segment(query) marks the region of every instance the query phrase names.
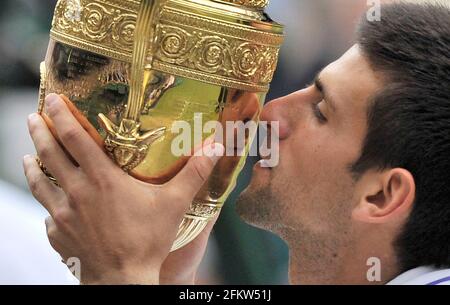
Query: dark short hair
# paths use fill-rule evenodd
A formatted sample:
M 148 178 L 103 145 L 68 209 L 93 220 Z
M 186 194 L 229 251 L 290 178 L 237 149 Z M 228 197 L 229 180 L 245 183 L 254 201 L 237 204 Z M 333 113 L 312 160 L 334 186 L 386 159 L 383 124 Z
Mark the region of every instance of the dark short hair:
M 405 168 L 413 175 L 416 185 L 415 201 L 410 215 L 395 244 L 397 255 L 402 271 L 425 265 L 440 267 L 450 266 L 450 9 L 444 5 L 432 4 L 416 4 L 403 2 L 382 6 L 381 21 L 367 21 L 365 17 L 361 22 L 358 31 L 358 42 L 363 54 L 371 64 L 373 69 L 384 75 L 385 83 L 383 89 L 372 97 L 368 112 L 368 130 L 360 157 L 351 167 L 356 178 L 369 169 Z

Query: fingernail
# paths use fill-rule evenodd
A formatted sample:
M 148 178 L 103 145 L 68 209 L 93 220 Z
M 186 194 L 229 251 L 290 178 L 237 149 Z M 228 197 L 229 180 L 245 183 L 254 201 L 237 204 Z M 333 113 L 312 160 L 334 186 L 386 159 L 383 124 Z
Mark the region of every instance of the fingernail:
M 23 159 L 25 161 L 31 160 L 33 157 L 34 156 L 28 154 L 24 156 Z
M 59 98 L 59 96 L 55 94 L 51 94 L 46 97 L 45 102 L 47 107 L 50 107 L 56 103 Z
M 38 116 L 38 115 L 37 113 L 33 113 L 28 116 L 28 120 L 31 122 L 37 120 Z

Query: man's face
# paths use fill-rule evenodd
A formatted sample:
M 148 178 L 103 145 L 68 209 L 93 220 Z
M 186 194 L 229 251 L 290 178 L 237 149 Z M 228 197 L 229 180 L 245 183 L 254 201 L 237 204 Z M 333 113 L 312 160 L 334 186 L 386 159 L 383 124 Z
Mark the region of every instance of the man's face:
M 327 67 L 319 74 L 316 84 L 270 103 L 265 108 L 262 115 L 262 121 L 280 121 L 279 165 L 273 168 L 262 168 L 258 163 L 254 169 L 252 181 L 249 187 L 241 196 L 237 204 L 237 211 L 244 220 L 256 226 L 273 231 L 288 240 L 299 234 L 304 237 L 322 235 L 338 238 L 338 234 L 348 233 L 351 225 L 351 212 L 356 200 L 354 196 L 355 183 L 348 166 L 358 159 L 366 133 L 367 114 L 370 98 L 381 86 L 381 81 L 377 76 L 361 53 L 358 47 L 354 46 L 338 60 Z

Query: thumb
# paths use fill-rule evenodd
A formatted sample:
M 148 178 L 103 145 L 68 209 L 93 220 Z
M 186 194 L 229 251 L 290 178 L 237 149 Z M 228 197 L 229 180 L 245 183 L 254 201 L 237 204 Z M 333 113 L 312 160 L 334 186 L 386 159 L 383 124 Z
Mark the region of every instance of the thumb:
M 208 179 L 214 167 L 218 161 L 224 154 L 225 149 L 223 145 L 219 143 L 208 144 L 208 143 L 197 151 L 190 159 L 183 169 L 169 183 L 169 188 L 173 188 L 175 189 L 186 198 L 193 198 Z

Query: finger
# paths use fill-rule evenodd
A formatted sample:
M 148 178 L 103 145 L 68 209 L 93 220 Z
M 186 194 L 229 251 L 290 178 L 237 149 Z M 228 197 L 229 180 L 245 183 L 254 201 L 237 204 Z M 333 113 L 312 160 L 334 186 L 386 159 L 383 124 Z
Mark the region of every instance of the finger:
M 33 195 L 51 215 L 52 215 L 59 204 L 64 197 L 63 191 L 54 185 L 42 171 L 34 157 L 30 156 L 25 156 L 23 162 L 24 172 L 30 189 Z
M 55 222 L 51 216 L 50 216 L 45 219 L 45 221 L 46 231 L 49 242 L 51 246 L 55 251 L 59 253 L 62 258 L 62 261 L 65 265 L 67 260 L 72 255 L 68 254 L 72 252 L 65 246 L 66 240 L 63 235 L 59 230 Z
M 83 128 L 74 116 L 65 103 L 57 94 L 51 94 L 46 99 L 46 110 L 54 125 L 60 139 L 66 149 L 88 175 L 95 176 L 99 174 L 99 169 L 104 169 L 108 168 L 113 164 L 103 151 L 89 135 L 87 131 Z
M 104 142 L 104 141 L 100 134 L 97 130 L 89 121 L 80 111 L 69 99 L 69 98 L 64 95 L 60 95 L 61 98 L 64 102 L 70 111 L 79 123 L 83 129 L 87 132 L 100 148 L 103 148 Z
M 41 160 L 58 181 L 61 186 L 65 187 L 67 183 L 73 180 L 73 176 L 78 172 L 75 166 L 69 159 L 50 131 L 42 117 L 37 114 L 31 114 L 28 119 L 28 123 L 29 131 L 38 155 Z
M 223 155 L 225 150 L 223 145 L 218 143 L 215 143 L 206 145 L 202 148 L 200 154 L 198 150 L 193 157 L 188 162 L 178 175 L 173 178 L 168 184 L 168 187 L 173 189 L 182 194 L 188 198 L 194 198 L 194 197 L 209 177 L 214 167 L 218 161 Z
M 53 137 L 58 144 L 69 159 L 73 164 L 78 167 L 79 166 L 78 164 L 73 158 L 68 151 L 67 151 L 57 135 L 57 132 L 50 118 L 44 113 L 42 113 L 41 116 L 48 128 Z

